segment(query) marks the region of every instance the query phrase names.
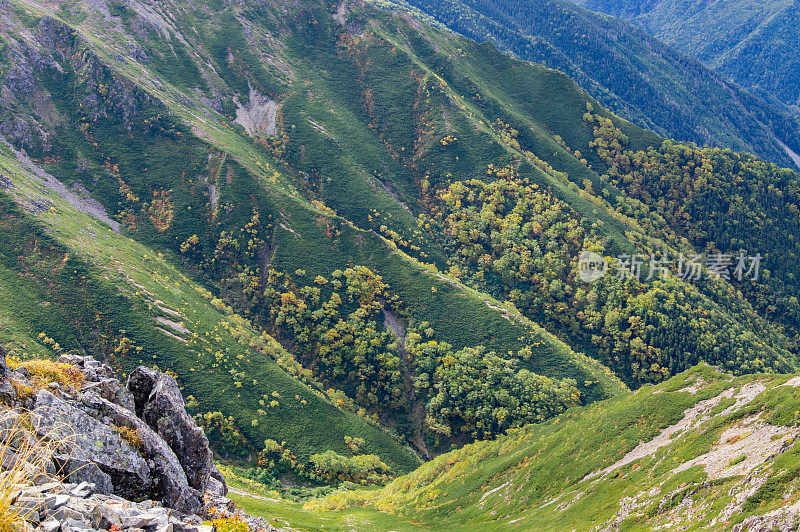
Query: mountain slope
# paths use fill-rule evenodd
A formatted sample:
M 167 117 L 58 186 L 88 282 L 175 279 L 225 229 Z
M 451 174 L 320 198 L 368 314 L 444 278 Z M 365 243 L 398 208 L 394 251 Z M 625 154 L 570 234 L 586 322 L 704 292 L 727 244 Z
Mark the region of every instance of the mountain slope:
M 327 450 L 346 452 L 344 437 L 357 429 L 372 438 L 367 449 L 404 472 L 415 460 L 397 444 L 406 441 L 424 457 L 557 415 L 571 406 L 608 398 L 645 383 L 659 382 L 703 360 L 738 373 L 761 371 L 791 372 L 798 367 L 793 271 L 783 252 L 795 252 L 795 218 L 741 219 L 738 231 L 763 236 L 767 280 L 625 278 L 619 271 L 590 286 L 578 276 L 578 256 L 589 249 L 610 258 L 626 253 L 738 251 L 739 240 L 723 240 L 734 228 L 718 224 L 720 214 L 736 208 L 742 199 L 719 193 L 716 210 L 694 212 L 705 233 L 713 225 L 715 244 L 659 211 L 646 169 L 677 173 L 686 187 L 734 179 L 753 187 L 753 212 L 785 213 L 797 208 L 796 174 L 751 157 L 668 142 L 610 113 L 561 73 L 517 60 L 403 13 L 386 11 L 364 3 L 329 5 L 309 0 L 300 3 L 68 2 L 57 4 L 21 0 L 2 9 L 5 47 L 0 128 L 9 144 L 4 156 L 14 198 L 31 210 L 64 245 L 96 265 L 108 264 L 110 249 L 92 244 L 63 201 L 50 213 L 43 181 L 65 196 L 88 195 L 98 203 L 78 204 L 118 230 L 123 248 L 139 250 L 114 255 L 147 291 L 133 290 L 134 302 L 153 305 L 148 291 L 179 313 L 181 296 L 201 302 L 208 321 L 195 333 L 217 341 L 208 350 L 162 355 L 144 349 L 116 360 L 120 369 L 154 353 L 196 394 L 200 413 L 235 418 L 236 426 L 208 427 L 229 435 L 244 434 L 247 448 L 258 452 L 265 438 L 283 441 L 302 459 Z M 329 418 L 313 421 L 309 437 L 289 436 L 306 405 L 299 391 L 275 390 L 248 375 L 268 359 L 321 393 L 327 400 L 360 416 L 326 434 Z M 93 342 L 91 327 L 78 334 L 14 326 L 8 336 L 27 342 L 42 332 L 62 344 L 104 358 L 115 354 Z M 169 268 L 182 272 L 200 295 L 172 294 L 175 274 L 156 274 L 147 264 L 160 254 Z M 180 337 L 167 311 L 159 328 Z M 647 186 L 629 188 L 627 172 Z M 376 425 L 398 435 L 392 441 Z M 672 150 L 692 159 L 684 164 Z
M 747 0 L 727 0 L 713 3 L 673 0 L 649 2 L 633 1 L 580 0 L 575 2 L 589 9 L 630 19 L 661 40 L 694 57 L 755 93 L 774 98 L 796 109 L 800 103 L 800 78 L 797 74 L 800 64 L 798 33 L 794 30 L 800 21 L 800 7 L 791 0 L 777 0 L 765 2 L 754 2 Z
M 257 331 L 268 329 L 331 387 L 343 388 L 364 412 L 416 438 L 417 449 L 427 453 L 424 438 L 424 400 L 412 396 L 414 412 L 402 397 L 403 387 L 396 384 L 380 392 L 380 379 L 401 357 L 394 336 L 419 329 L 429 342 L 442 341 L 442 357 L 452 348 L 480 347 L 515 357 L 509 365 L 521 365 L 510 378 L 545 387 L 552 385 L 527 370 L 574 379 L 587 401 L 613 394 L 624 387 L 600 365 L 574 351 L 511 309 L 448 278 L 395 250 L 398 246 L 366 228 L 420 240 L 419 257 L 445 263 L 436 243 L 418 230 L 416 218 L 370 174 L 387 166 L 386 188 L 402 183 L 397 164 L 369 130 L 361 132 L 364 149 L 371 143 L 378 148 L 353 152 L 373 159 L 344 161 L 339 141 L 331 145 L 329 127 L 343 143 L 352 141 L 327 116 L 310 118 L 317 110 L 306 102 L 297 112 L 293 138 L 253 138 L 214 108 L 235 114 L 236 100 L 250 98 L 251 72 L 230 79 L 238 94 L 218 77 L 213 90 L 201 79 L 183 75 L 166 84 L 144 64 L 133 66 L 112 48 L 118 45 L 127 50 L 129 35 L 105 34 L 119 30 L 100 11 L 83 18 L 85 37 L 35 5 L 39 18 L 7 12 L 21 21 L 6 35 L 12 55 L 9 82 L 15 97 L 5 105 L 6 121 L 14 124 L 8 138 L 72 188 L 90 191 L 110 212 L 125 234 L 178 262 L 253 321 Z M 324 296 L 342 300 L 341 326 L 354 327 L 360 341 L 379 341 L 383 351 L 368 353 L 380 374 L 366 377 L 365 389 L 359 389 L 356 374 L 337 380 L 338 370 L 311 366 L 312 344 L 296 345 L 295 334 L 280 329 L 240 276 L 263 286 L 271 280 L 271 270 L 313 287 L 324 276 Z M 202 409 L 251 417 L 236 421 L 257 451 L 268 429 L 292 431 L 279 425 L 245 427 L 267 404 L 301 401 L 263 387 L 262 380 L 241 377 L 249 372 L 226 366 L 227 374 L 203 378 L 219 392 L 236 394 L 224 403 L 209 394 L 197 393 Z M 363 270 L 351 268 L 354 264 L 374 269 L 388 285 L 385 299 L 365 305 L 351 293 Z M 292 444 L 299 457 L 344 445 L 343 438 L 329 433 L 314 446 Z M 190 382 L 200 366 L 181 357 L 168 364 Z M 312 169 L 302 153 L 313 149 L 316 163 L 325 161 L 324 150 L 344 164 Z M 487 129 L 475 148 L 505 152 Z M 41 193 L 35 185 L 20 192 L 20 201 L 34 204 Z M 43 212 L 53 230 L 63 231 L 64 216 Z M 320 196 L 341 212 L 351 215 L 364 229 L 336 215 L 319 200 Z M 389 409 L 377 407 L 373 394 L 388 393 L 394 402 Z M 160 38 L 156 31 L 142 39 L 154 55 L 164 49 L 153 45 Z M 179 88 L 188 79 L 203 86 L 211 96 Z M 332 294 L 341 274 L 347 275 L 347 293 Z M 394 331 L 383 323 L 397 312 L 402 328 Z M 282 121 L 293 111 L 293 100 L 282 101 Z M 16 170 L 9 170 L 14 192 L 22 181 Z M 374 220 L 364 206 L 378 209 L 387 218 Z M 92 256 L 106 253 L 101 246 L 80 250 Z M 224 37 L 227 43 L 242 35 L 240 26 Z M 257 364 L 262 355 L 251 351 L 243 358 Z M 212 91 L 223 88 L 227 93 L 214 104 Z M 323 431 L 328 425 L 322 417 L 310 422 Z M 483 156 L 472 155 L 473 165 L 485 165 Z M 525 347 L 536 354 L 515 360 Z M 355 353 L 344 344 L 335 355 Z M 364 127 L 353 119 L 339 127 Z M 20 151 L 9 151 L 8 158 L 24 158 Z M 92 348 L 82 337 L 75 348 Z M 127 266 L 138 267 L 125 256 L 118 259 Z M 247 69 L 261 69 L 251 56 Z M 545 409 L 524 416 L 550 416 Z M 398 243 L 414 253 L 413 246 L 399 238 Z M 291 64 L 300 70 L 302 53 Z M 323 174 L 317 183 L 306 177 Z M 315 199 L 312 204 L 297 189 Z M 300 38 L 297 47 L 310 47 Z M 178 55 L 187 61 L 191 51 Z M 312 334 L 327 332 L 324 325 Z M 156 286 L 165 281 L 156 275 Z
M 549 422 L 515 431 L 492 442 L 476 443 L 438 458 L 376 492 L 342 491 L 304 507 L 313 513 L 348 508 L 367 522 L 375 522 L 379 514 L 358 511 L 360 506 L 394 515 L 417 526 L 451 530 L 512 530 L 517 529 L 586 530 L 675 528 L 685 526 L 707 530 L 764 529 L 798 523 L 797 476 L 800 464 L 796 442 L 797 377 L 754 375 L 734 379 L 703 364 L 656 387 L 646 387 L 633 394 L 569 411 Z M 271 506 L 273 515 L 282 513 L 280 505 Z M 257 501 L 241 500 L 257 509 Z
M 286 440 L 302 459 L 325 447 L 345 452 L 344 435 L 364 437 L 367 449 L 380 453 L 397 471 L 410 470 L 418 464 L 416 457 L 379 429 L 354 414 L 335 407 L 335 397 L 325 396 L 308 376 L 300 380 L 296 362 L 275 341 L 265 337 L 258 342 L 258 332 L 214 307 L 210 294 L 151 250 L 116 233 L 45 188 L 23 168 L 3 155 L 0 160 L 3 173 L 15 183 L 11 193 L 27 205 L 31 202 L 47 207 L 40 215 L 58 229 L 54 237 L 47 234 L 41 222 L 21 211 L 6 193 L 0 191 L 0 210 L 3 218 L 0 257 L 0 291 L 4 304 L 0 312 L 0 342 L 10 354 L 21 358 L 54 356 L 67 352 L 88 352 L 102 355 L 123 372 L 131 371 L 138 362 L 154 363 L 179 375 L 185 394 L 193 396 L 209 410 L 225 412 L 244 436 L 235 452 L 222 451 L 233 459 L 260 450 L 256 445 L 266 438 Z M 273 392 L 292 400 L 276 408 L 260 409 L 259 400 Z M 247 379 L 248 386 L 237 387 L 236 381 Z
M 509 2 L 434 0 L 414 0 L 396 3 L 401 7 L 411 6 L 453 29 L 480 42 L 488 41 L 522 59 L 534 61 L 565 72 L 603 104 L 621 116 L 663 135 L 681 140 L 751 152 L 785 166 L 793 164 L 779 142 L 799 151 L 798 121 L 779 105 L 775 106 L 752 95 L 690 58 L 656 40 L 634 25 L 584 10 L 567 1 L 551 0 L 544 2 Z

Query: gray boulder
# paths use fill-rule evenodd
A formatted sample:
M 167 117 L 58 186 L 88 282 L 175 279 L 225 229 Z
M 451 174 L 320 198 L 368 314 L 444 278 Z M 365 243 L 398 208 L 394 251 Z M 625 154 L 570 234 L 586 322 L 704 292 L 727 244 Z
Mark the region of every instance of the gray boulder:
M 81 370 L 86 379 L 82 389 L 95 391 L 108 400 L 133 411 L 135 407 L 132 395 L 116 377 L 113 371 L 108 365 L 104 364 L 89 356 L 80 356 L 72 354 L 67 354 L 59 357 L 58 362 L 72 365 Z
M 108 495 L 114 493 L 114 487 L 112 477 L 105 473 L 93 462 L 76 458 L 72 456 L 64 454 L 58 454 L 53 457 L 53 461 L 58 471 L 64 476 L 67 482 L 79 484 L 83 482 L 94 484 L 95 487 L 94 492 Z
M 19 441 L 25 433 L 19 430 L 22 423 L 22 419 L 20 413 L 11 409 L 6 410 L 0 410 L 0 441 L 10 448 L 19 448 Z
M 224 496 L 228 494 L 228 488 L 226 480 L 215 464 L 212 464 L 209 481 L 209 485 L 206 491 L 209 491 L 215 495 Z
M 141 366 L 130 375 L 127 386 L 134 399 L 137 414 L 163 438 L 176 455 L 186 474 L 190 486 L 202 493 L 207 490 L 213 469 L 213 458 L 206 436 L 186 411 L 183 397 L 173 377 Z M 218 470 L 216 474 L 220 477 Z
M 119 380 L 108 378 L 103 378 L 96 382 L 84 385 L 84 390 L 93 390 L 103 398 L 124 408 L 133 412 L 135 408 L 133 397 Z
M 115 429 L 101 422 L 75 406 L 55 396 L 47 390 L 40 390 L 36 396 L 34 409 L 31 413 L 32 426 L 39 436 L 65 440 L 64 450 L 77 462 L 92 462 L 103 472 L 111 478 L 115 493 L 127 498 L 136 498 L 146 496 L 151 486 L 151 471 L 146 461 Z
M 65 354 L 60 356 L 57 362 L 73 365 L 83 372 L 88 382 L 97 382 L 102 379 L 115 379 L 115 375 L 112 369 L 107 365 L 102 363 L 90 356 L 81 356 L 73 354 Z
M 142 417 L 144 408 L 149 398 L 155 382 L 160 374 L 158 371 L 142 366 L 140 366 L 129 375 L 126 386 L 129 392 L 132 394 L 135 405 L 135 411 L 138 417 Z
M 167 443 L 177 456 L 186 474 L 190 486 L 202 492 L 206 490 L 213 465 L 212 455 L 207 437 L 191 417 L 187 414 L 183 397 L 174 378 L 169 375 L 161 374 L 156 381 L 143 411 L 143 418 Z
M 140 442 L 139 452 L 145 457 L 150 465 L 153 484 L 152 490 L 165 506 L 186 514 L 198 513 L 202 508 L 202 494 L 191 486 L 184 469 L 173 451 L 158 434 L 132 411 L 101 397 L 93 392 L 85 393 L 84 408 L 91 409 L 93 416 L 101 417 L 118 426 L 135 430 Z

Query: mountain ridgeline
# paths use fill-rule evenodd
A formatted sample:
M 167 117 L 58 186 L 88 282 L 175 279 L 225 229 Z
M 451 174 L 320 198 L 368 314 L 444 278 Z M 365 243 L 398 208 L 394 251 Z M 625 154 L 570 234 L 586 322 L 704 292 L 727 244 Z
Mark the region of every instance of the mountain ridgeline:
M 645 29 L 659 39 L 692 56 L 766 99 L 773 99 L 793 108 L 796 114 L 800 105 L 800 56 L 797 52 L 800 41 L 795 29 L 800 21 L 800 5 L 794 0 L 776 0 L 761 2 L 746 0 L 728 0 L 708 3 L 679 0 L 642 1 L 576 0 L 575 3 L 592 10 L 628 19 Z
M 144 362 L 173 372 L 218 456 L 302 476 L 326 461 L 352 465 L 353 447 L 378 460 L 375 471 L 346 477 L 364 483 L 417 468 L 420 459 L 556 416 L 570 408 L 626 394 L 626 388 L 659 383 L 704 361 L 735 374 L 799 370 L 800 314 L 797 259 L 800 245 L 800 181 L 796 173 L 749 155 L 668 140 L 616 116 L 563 73 L 515 59 L 400 10 L 359 2 L 63 1 L 16 0 L 2 5 L 0 193 L 0 296 L 0 341 L 14 357 L 86 352 L 126 372 Z M 621 255 L 761 255 L 761 276 L 711 276 L 706 268 L 697 280 L 657 275 L 625 276 L 615 265 L 602 280 L 589 284 L 579 277 L 579 256 L 587 250 L 611 259 Z
M 607 530 L 624 529 L 651 530 L 683 528 L 709 530 L 792 530 L 798 523 L 797 487 L 798 457 L 796 416 L 798 376 L 753 375 L 734 378 L 703 364 L 658 386 L 647 386 L 630 395 L 571 410 L 551 421 L 515 430 L 495 440 L 475 443 L 434 459 L 409 475 L 400 477 L 379 491 L 339 491 L 322 500 L 309 501 L 304 508 L 313 515 L 328 516 L 335 510 L 358 512 L 364 530 Z M 389 516 L 394 518 L 391 527 L 379 524 Z M 242 500 L 258 509 L 258 501 Z
M 550 0 L 538 2 L 507 2 L 444 0 L 411 0 L 387 4 L 399 9 L 417 11 L 454 30 L 480 42 L 487 41 L 521 59 L 537 62 L 566 73 L 606 107 L 632 122 L 670 138 L 753 153 L 784 166 L 795 164 L 782 144 L 797 152 L 800 147 L 800 124 L 796 112 L 762 92 L 749 93 L 730 81 L 729 76 L 748 89 L 754 85 L 724 70 L 720 73 L 690 57 L 692 53 L 667 36 L 694 31 L 696 40 L 703 41 L 707 27 L 683 18 L 689 9 L 676 8 L 677 16 L 665 15 L 672 25 L 657 26 L 664 31 L 653 31 L 658 40 L 634 24 L 585 10 L 566 0 Z M 742 70 L 753 66 L 752 75 L 770 76 L 772 71 L 793 71 L 788 63 L 758 66 L 746 60 L 733 62 Z M 724 31 L 730 17 L 721 16 L 714 19 L 715 31 Z M 600 7 L 601 2 L 574 2 L 599 11 L 617 13 Z M 779 46 L 775 46 L 791 55 L 789 43 Z

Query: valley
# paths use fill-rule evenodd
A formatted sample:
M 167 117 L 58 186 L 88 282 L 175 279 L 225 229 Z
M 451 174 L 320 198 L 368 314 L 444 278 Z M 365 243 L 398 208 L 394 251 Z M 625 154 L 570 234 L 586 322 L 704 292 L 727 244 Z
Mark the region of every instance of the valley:
M 800 372 L 800 180 L 789 155 L 800 150 L 792 117 L 633 27 L 557 1 L 528 6 L 518 19 L 544 21 L 537 31 L 550 37 L 520 54 L 521 26 L 510 32 L 510 12 L 457 5 L 265 0 L 11 0 L 0 7 L 0 343 L 12 368 L 86 356 L 108 365 L 122 381 L 142 365 L 171 377 L 242 509 L 286 530 L 650 529 L 679 527 L 741 530 L 797 522 L 795 374 Z M 594 280 L 583 277 L 586 255 L 606 267 Z M 598 83 L 611 58 L 615 78 Z M 478 36 L 488 28 L 498 37 L 489 42 Z M 81 386 L 67 392 L 81 402 Z

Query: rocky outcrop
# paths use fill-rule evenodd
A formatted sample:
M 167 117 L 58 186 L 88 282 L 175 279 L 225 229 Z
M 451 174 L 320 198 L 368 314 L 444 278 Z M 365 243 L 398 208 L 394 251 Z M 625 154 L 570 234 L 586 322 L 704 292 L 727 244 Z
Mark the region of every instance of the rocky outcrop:
M 151 465 L 151 476 L 158 487 L 161 502 L 166 506 L 189 514 L 199 512 L 202 508 L 202 493 L 190 487 L 185 470 L 168 444 L 132 411 L 124 408 L 101 397 L 91 392 L 84 403 L 95 411 L 97 415 L 111 420 L 115 425 L 133 430 L 138 439 L 139 451 L 148 461 Z
M 179 530 L 183 532 L 212 532 L 213 528 L 208 525 L 203 525 L 203 519 L 199 516 L 178 515 L 170 509 L 147 499 L 143 502 L 135 503 L 118 496 L 96 493 L 92 485 L 85 482 L 78 484 L 54 481 L 40 486 L 32 486 L 21 489 L 16 495 L 16 506 L 30 509 L 26 514 L 26 521 L 44 532 L 88 532 L 94 530 L 110 530 L 127 531 L 166 532 Z
M 84 482 L 79 484 L 55 482 L 22 488 L 14 494 L 17 507 L 28 508 L 26 520 L 42 532 L 90 532 L 97 530 L 140 532 L 213 532 L 212 525 L 204 525 L 203 517 L 196 515 L 180 515 L 168 508 L 149 500 L 136 503 L 117 496 L 97 493 L 90 484 Z M 279 532 L 263 518 L 254 518 L 230 508 L 220 508 L 219 516 L 234 515 L 254 531 Z
M 126 386 L 127 390 L 131 393 L 134 401 L 136 415 L 141 417 L 155 383 L 158 377 L 159 372 L 150 368 L 140 366 L 129 375 Z
M 235 122 L 241 125 L 250 136 L 264 135 L 265 136 L 275 136 L 277 129 L 277 113 L 278 107 L 277 103 L 268 97 L 258 92 L 254 87 L 250 86 L 249 95 L 249 101 L 245 104 L 241 104 L 238 99 L 235 99 L 237 106 Z
M 212 455 L 207 438 L 191 417 L 186 413 L 184 401 L 174 377 L 161 373 L 156 379 L 146 403 L 143 407 L 143 418 L 172 449 L 186 472 L 190 487 L 203 492 L 207 489 L 213 465 Z
M 67 454 L 55 454 L 53 459 L 56 470 L 63 476 L 64 480 L 77 484 L 83 483 L 92 484 L 95 492 L 107 495 L 113 493 L 115 488 L 111 476 L 104 472 L 96 463 L 78 458 Z
M 127 388 L 132 395 L 136 413 L 169 444 L 186 472 L 190 487 L 203 492 L 210 490 L 220 495 L 227 494 L 227 487 L 223 477 L 214 466 L 207 438 L 191 417 L 186 413 L 184 401 L 174 377 L 140 366 L 128 377 Z
M 93 390 L 106 399 L 129 410 L 134 411 L 134 405 L 133 396 L 117 378 L 111 369 L 107 366 L 90 357 L 84 357 L 73 355 L 62 355 L 58 360 L 59 363 L 66 363 L 80 368 L 86 379 L 86 383 L 82 389 L 84 391 Z
M 276 530 L 265 520 L 244 515 L 226 496 L 227 488 L 223 476 L 214 465 L 207 438 L 186 411 L 183 398 L 174 377 L 142 366 L 131 373 L 126 386 L 122 385 L 109 367 L 90 357 L 64 355 L 57 362 L 77 367 L 86 378 L 79 389 L 52 383 L 23 401 L 16 397 L 13 384 L 29 386 L 24 368 L 7 369 L 4 353 L 0 353 L 0 391 L 8 389 L 5 404 L 11 407 L 0 409 L 0 448 L 8 449 L 0 458 L 0 472 L 27 458 L 9 440 L 9 427 L 28 415 L 31 423 L 25 428 L 33 434 L 22 438 L 53 442 L 52 457 L 37 463 L 26 463 L 25 467 L 41 469 L 32 485 L 19 491 L 15 498 L 17 507 L 34 509 L 25 519 L 45 532 L 71 532 L 81 530 L 106 530 L 211 532 L 201 524 L 212 507 L 216 516 L 236 515 L 253 530 Z
M 140 453 L 113 428 L 78 408 L 79 403 L 69 403 L 46 390 L 42 390 L 36 395 L 35 407 L 31 414 L 33 427 L 38 436 L 68 441 L 70 461 L 78 464 L 93 463 L 104 473 L 111 478 L 114 493 L 127 498 L 136 498 L 148 493 L 152 483 L 150 467 Z
M 13 384 L 8 376 L 8 369 L 6 363 L 6 354 L 4 348 L 0 345 L 0 402 L 10 402 L 14 400 L 16 396 L 15 390 Z
M 101 379 L 112 379 L 116 380 L 116 376 L 110 367 L 89 356 L 82 356 L 69 354 L 59 356 L 57 363 L 64 363 L 72 365 L 80 369 L 88 382 L 97 382 Z
M 217 465 L 212 464 L 211 472 L 209 480 L 209 485 L 207 491 L 215 494 L 219 496 L 225 496 L 228 492 L 227 482 L 222 474 L 216 466 Z

